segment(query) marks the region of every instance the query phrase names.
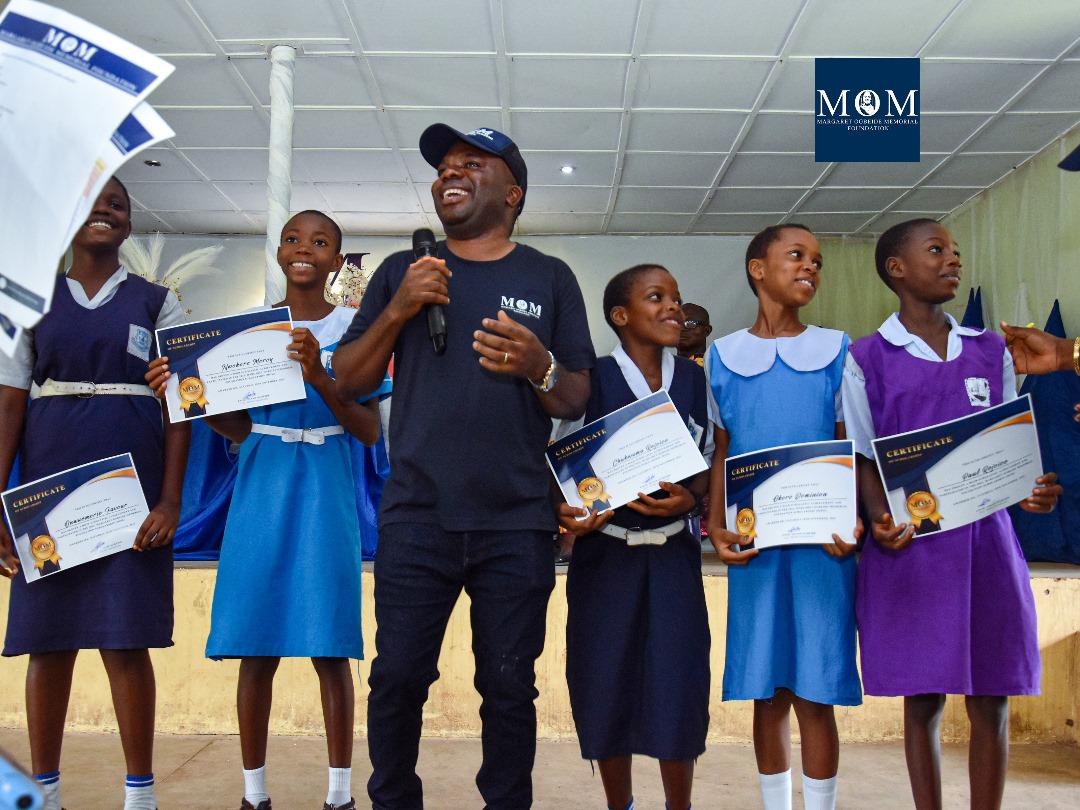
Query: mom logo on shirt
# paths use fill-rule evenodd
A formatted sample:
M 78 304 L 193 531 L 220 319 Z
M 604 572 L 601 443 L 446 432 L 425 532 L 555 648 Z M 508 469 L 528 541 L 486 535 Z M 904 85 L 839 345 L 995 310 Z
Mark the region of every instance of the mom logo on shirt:
M 529 317 L 540 318 L 542 309 L 541 305 L 530 302 L 523 299 L 505 295 L 501 297 L 500 308 L 506 310 Z

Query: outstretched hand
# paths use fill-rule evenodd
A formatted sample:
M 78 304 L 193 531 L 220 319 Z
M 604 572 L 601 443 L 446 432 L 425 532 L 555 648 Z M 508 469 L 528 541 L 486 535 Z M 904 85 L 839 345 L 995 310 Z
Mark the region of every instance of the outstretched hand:
M 733 547 L 747 542 L 745 538 L 728 530 L 720 523 L 711 523 L 708 528 L 709 539 L 722 562 L 729 566 L 734 565 L 740 566 L 745 565 L 755 556 L 760 553 L 760 548 L 753 548 L 736 551 Z
M 1049 513 L 1054 509 L 1063 490 L 1062 486 L 1057 483 L 1058 477 L 1056 473 L 1050 472 L 1038 477 L 1036 481 L 1036 487 L 1032 490 L 1032 495 L 1020 502 L 1020 507 L 1026 511 L 1041 514 Z
M 915 536 L 915 526 L 902 523 L 898 525 L 894 523 L 891 514 L 885 513 L 872 522 L 872 534 L 876 542 L 884 548 L 894 551 L 900 551 L 910 545 Z
M 638 492 L 638 499 L 627 504 L 628 508 L 646 516 L 663 517 L 671 517 L 684 515 L 694 509 L 696 502 L 692 492 L 681 484 L 661 481 L 658 486 L 670 496 L 662 499 L 653 498 L 644 493 Z
M 855 550 L 864 533 L 865 529 L 861 517 L 857 516 L 856 524 L 852 536 L 854 542 L 849 543 L 844 541 L 836 534 L 832 534 L 833 543 L 823 545 L 824 549 L 832 556 L 839 558 L 845 557 Z
M 609 521 L 614 514 L 614 510 L 599 512 L 571 506 L 564 502 L 559 504 L 557 511 L 557 517 L 560 525 L 575 536 L 583 536 L 599 530 L 605 524 Z

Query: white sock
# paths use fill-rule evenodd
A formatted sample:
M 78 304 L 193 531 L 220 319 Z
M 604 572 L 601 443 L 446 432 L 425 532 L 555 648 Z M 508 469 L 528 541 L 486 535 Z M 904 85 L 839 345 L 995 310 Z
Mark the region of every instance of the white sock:
M 270 798 L 266 790 L 266 770 L 265 765 L 259 768 L 250 770 L 244 769 L 243 774 L 245 786 L 244 798 L 251 804 L 256 807 L 262 802 Z
M 635 810 L 635 799 L 632 797 L 629 804 L 622 810 Z M 610 806 L 607 810 L 611 810 Z
M 34 777 L 45 799 L 42 810 L 61 810 L 60 797 L 60 771 L 43 774 L 35 774 Z
M 329 784 L 326 804 L 336 808 L 347 804 L 352 798 L 351 789 L 351 768 L 339 768 L 329 767 Z
M 837 776 L 821 780 L 815 779 L 803 774 L 802 781 L 805 810 L 835 810 L 837 795 Z
M 762 795 L 765 810 L 792 810 L 792 788 L 791 773 L 790 769 L 782 773 L 774 774 L 759 774 L 759 779 Z
M 157 810 L 157 806 L 154 787 L 154 779 L 153 774 L 142 776 L 136 776 L 128 775 L 125 784 L 125 795 L 124 810 Z

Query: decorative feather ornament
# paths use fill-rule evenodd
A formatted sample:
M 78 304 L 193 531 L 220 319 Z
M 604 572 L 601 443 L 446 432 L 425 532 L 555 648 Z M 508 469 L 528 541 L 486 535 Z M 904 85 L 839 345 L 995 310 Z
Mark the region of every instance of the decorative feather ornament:
M 128 271 L 140 276 L 147 280 L 167 287 L 175 293 L 178 300 L 182 301 L 181 284 L 220 269 L 214 266 L 213 261 L 224 250 L 224 245 L 219 244 L 193 250 L 181 256 L 165 269 L 161 269 L 161 259 L 164 246 L 164 236 L 158 232 L 151 235 L 145 244 L 132 236 L 121 245 L 119 253 L 121 261 Z M 191 315 L 193 310 L 185 309 L 186 315 Z

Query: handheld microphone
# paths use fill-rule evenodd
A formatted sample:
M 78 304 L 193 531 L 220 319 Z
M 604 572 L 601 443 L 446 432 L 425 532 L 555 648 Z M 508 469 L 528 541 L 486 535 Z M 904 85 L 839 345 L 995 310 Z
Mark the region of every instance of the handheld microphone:
M 429 334 L 435 354 L 440 356 L 445 353 L 447 332 L 445 315 L 442 304 L 429 304 L 426 308 Z M 419 259 L 427 256 L 434 257 L 438 256 L 436 239 L 432 231 L 426 228 L 416 230 L 412 237 L 414 258 Z

